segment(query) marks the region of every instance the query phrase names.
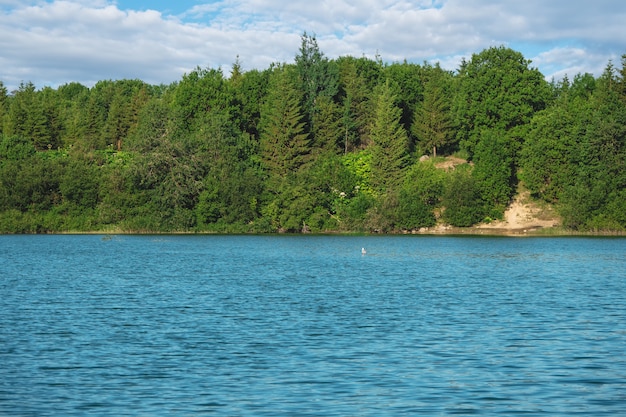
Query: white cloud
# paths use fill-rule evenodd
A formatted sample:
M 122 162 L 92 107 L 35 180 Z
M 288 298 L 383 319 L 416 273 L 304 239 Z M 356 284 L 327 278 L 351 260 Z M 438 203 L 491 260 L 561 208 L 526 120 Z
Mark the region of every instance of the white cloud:
M 610 59 L 616 64 L 618 64 L 618 55 L 608 55 L 601 53 L 591 52 L 581 48 L 575 47 L 558 47 L 541 53 L 534 59 L 533 63 L 539 67 L 547 69 L 555 79 L 560 79 L 566 75 L 571 79 L 578 73 L 590 73 L 598 75 L 604 71 Z
M 554 0 L 547 2 L 536 0 L 494 2 L 486 0 L 328 0 L 223 0 L 191 5 L 187 11 L 176 16 L 153 10 L 134 10 L 131 4 L 121 0 L 115 2 L 104 0 L 24 1 L 0 0 L 0 78 L 8 87 L 15 87 L 22 81 L 32 81 L 39 87 L 77 81 L 90 85 L 102 79 L 138 78 L 151 83 L 171 83 L 197 66 L 229 69 L 238 54 L 245 69 L 268 67 L 271 62 L 292 61 L 300 45 L 300 36 L 304 31 L 316 35 L 321 49 L 331 58 L 346 55 L 373 57 L 377 52 L 385 61 L 439 61 L 446 68 L 455 69 L 461 59 L 492 45 L 524 45 L 525 50 L 519 50 L 548 77 L 590 71 L 598 76 L 609 61 L 626 52 L 626 4 L 609 0 Z

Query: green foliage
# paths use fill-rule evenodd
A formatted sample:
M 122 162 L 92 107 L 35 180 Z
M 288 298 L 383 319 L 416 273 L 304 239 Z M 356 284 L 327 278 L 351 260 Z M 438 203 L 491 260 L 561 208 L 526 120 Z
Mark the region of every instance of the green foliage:
M 4 128 L 3 126 L 5 114 L 7 113 L 8 109 L 8 100 L 7 89 L 2 81 L 0 79 L 0 134 L 2 133 Z
M 395 63 L 386 67 L 384 71 L 387 78 L 393 81 L 393 85 L 396 87 L 393 93 L 397 95 L 397 105 L 401 110 L 400 122 L 406 132 L 411 132 L 411 126 L 415 117 L 415 112 L 418 105 L 424 100 L 424 87 L 425 69 L 416 64 L 405 62 L 401 63 Z
M 0 163 L 3 159 L 14 160 L 21 160 L 26 159 L 34 155 L 36 151 L 31 141 L 25 138 L 17 136 L 12 136 L 0 135 Z
M 365 65 L 372 61 L 345 57 L 337 61 L 340 74 L 340 85 L 342 105 L 341 132 L 343 139 L 343 148 L 344 154 L 359 148 L 369 142 L 369 131 L 373 117 L 373 108 L 370 96 L 371 92 L 378 83 L 380 68 Z
M 457 131 L 457 138 L 462 146 L 472 155 L 484 129 L 497 129 L 504 132 L 521 125 L 528 124 L 535 112 L 546 108 L 550 95 L 550 89 L 539 70 L 529 68 L 530 63 L 520 53 L 504 47 L 492 47 L 472 56 L 471 62 L 463 64 L 458 74 L 459 90 L 455 103 Z
M 313 122 L 314 129 L 313 136 L 314 140 L 313 144 L 315 153 L 327 153 L 338 154 L 344 147 L 342 141 L 344 137 L 341 126 L 342 118 L 341 109 L 329 96 L 322 96 L 318 98 L 316 103 L 317 111 L 314 115 Z
M 437 157 L 437 149 L 442 147 L 449 146 L 453 139 L 453 125 L 450 110 L 451 107 L 450 100 L 446 93 L 446 82 L 448 81 L 443 71 L 437 71 L 426 83 L 424 91 L 424 99 L 422 104 L 415 110 L 414 122 L 412 126 L 412 131 L 417 140 L 420 153 L 427 151 L 432 152 L 433 157 Z
M 305 131 L 305 125 L 300 107 L 300 95 L 293 83 L 292 68 L 285 66 L 277 68 L 271 78 L 266 102 L 261 114 L 261 123 L 260 152 L 262 165 L 267 175 L 266 185 L 268 193 L 264 198 L 268 207 L 263 212 L 273 230 L 290 231 L 299 231 L 303 227 L 303 223 L 312 207 L 306 206 L 311 197 L 298 178 L 306 165 L 311 159 L 311 145 L 309 136 Z
M 35 155 L 31 157 L 15 161 L 11 160 L 5 161 L 0 167 L 0 208 L 6 210 L 14 209 L 24 212 L 28 211 L 39 212 L 44 212 L 51 209 L 54 205 L 61 202 L 61 195 L 59 187 L 63 170 L 63 161 L 58 159 L 43 159 Z
M 453 226 L 462 227 L 469 227 L 483 220 L 486 214 L 484 206 L 484 202 L 481 197 L 481 192 L 480 185 L 472 175 L 471 169 L 458 169 L 453 172 L 445 189 L 442 199 L 442 205 L 445 209 L 442 216 L 444 221 Z
M 557 202 L 565 187 L 571 184 L 575 176 L 576 166 L 580 162 L 579 149 L 579 144 L 584 134 L 585 124 L 586 103 L 580 99 L 564 96 L 558 99 L 555 105 L 537 114 L 531 122 L 522 153 L 520 177 L 528 189 L 546 201 L 553 203 Z
M 73 159 L 65 168 L 64 172 L 60 179 L 59 190 L 64 201 L 68 202 L 82 209 L 95 209 L 98 203 L 100 179 L 99 177 L 100 171 L 97 167 L 87 161 L 80 159 Z
M 377 94 L 375 118 L 371 129 L 372 147 L 372 159 L 371 164 L 372 174 L 370 181 L 375 191 L 383 193 L 398 186 L 402 179 L 409 162 L 408 144 L 408 136 L 400 122 L 401 114 L 401 109 L 395 105 L 396 98 L 391 89 L 389 80 L 378 88 Z
M 41 92 L 37 92 L 35 86 L 31 83 L 21 83 L 11 100 L 8 113 L 6 117 L 4 133 L 10 136 L 18 136 L 31 139 L 34 146 L 39 150 L 48 149 L 56 149 L 59 144 L 57 138 L 57 132 L 52 128 L 55 124 L 54 118 L 55 116 L 48 105 L 48 96 L 54 94 L 50 89 L 46 89 Z
M 363 231 L 397 232 L 434 226 L 438 221 L 464 227 L 501 216 L 520 180 L 532 194 L 554 205 L 569 229 L 625 231 L 626 221 L 626 54 L 619 69 L 609 63 L 601 77 L 583 73 L 548 84 L 520 53 L 501 47 L 481 51 L 455 73 L 427 64 L 394 63 L 386 66 L 378 59 L 346 57 L 330 60 L 320 51 L 315 38 L 304 34 L 294 64 L 275 64 L 265 70 L 243 71 L 237 59 L 227 80 L 219 69 L 196 69 L 170 85 L 150 86 L 139 80 L 98 81 L 91 89 L 77 83 L 37 90 L 32 83 L 23 83 L 10 96 L 0 81 L 0 233 L 36 233 L 56 231 L 116 230 L 134 232 L 296 232 Z M 437 154 L 452 154 L 472 162 L 443 170 Z M 430 160 L 412 163 L 412 154 L 433 153 Z
M 259 126 L 262 104 L 267 94 L 267 90 L 271 71 L 267 70 L 263 72 L 256 70 L 237 75 L 232 75 L 229 81 L 234 93 L 233 121 L 237 122 L 240 130 L 244 133 L 256 139 L 259 137 Z
M 437 168 L 430 162 L 418 162 L 411 167 L 407 173 L 403 186 L 400 191 L 399 198 L 399 203 L 398 226 L 404 229 L 416 229 L 433 226 L 436 222 L 434 211 L 440 204 L 443 194 L 446 180 L 446 176 L 445 172 Z
M 346 217 L 346 208 L 359 191 L 356 175 L 344 164 L 343 158 L 331 153 L 319 157 L 313 164 L 307 174 L 303 177 L 302 182 L 310 192 L 314 200 L 314 210 L 306 221 L 312 231 L 321 231 L 327 229 L 335 229 L 345 227 Z
M 316 37 L 307 35 L 305 31 L 301 38 L 301 46 L 298 54 L 295 58 L 295 66 L 299 84 L 299 88 L 302 93 L 302 107 L 305 120 L 309 127 L 308 132 L 315 132 L 317 129 L 315 125 L 316 118 L 316 114 L 320 110 L 319 105 L 319 98 L 325 97 L 327 102 L 333 99 L 337 93 L 338 89 L 338 70 L 337 66 L 326 58 L 319 48 L 317 42 Z
M 268 172 L 270 179 L 277 180 L 285 179 L 289 174 L 293 174 L 308 161 L 311 152 L 310 139 L 304 128 L 305 124 L 300 109 L 300 98 L 298 92 L 292 84 L 288 66 L 277 69 L 272 78 L 266 103 L 261 113 L 261 132 L 260 147 L 263 164 Z
M 496 218 L 501 218 L 515 190 L 513 171 L 513 152 L 511 148 L 511 141 L 503 132 L 495 130 L 484 130 L 476 147 L 474 157 L 475 166 L 472 174 L 474 179 L 479 185 L 481 197 L 486 207 L 490 207 L 489 217 Z
M 234 110 L 233 108 L 234 96 L 229 84 L 222 74 L 221 70 L 211 69 L 202 69 L 198 67 L 190 73 L 184 75 L 182 80 L 177 86 L 174 93 L 172 105 L 176 115 L 176 120 L 178 123 L 178 128 L 185 132 L 190 131 L 193 127 L 196 119 L 203 117 L 206 113 L 220 113 L 229 118 L 230 118 Z
M 356 179 L 356 187 L 361 192 L 369 195 L 373 195 L 374 191 L 371 186 L 371 182 L 372 172 L 371 168 L 372 164 L 372 153 L 368 150 L 364 150 L 357 153 L 350 153 L 345 155 L 342 159 L 343 163 L 351 174 L 352 173 Z
M 620 230 L 626 226 L 620 211 L 621 204 L 616 198 L 626 186 L 626 174 L 624 170 L 626 159 L 626 108 L 620 98 L 619 89 L 619 80 L 613 67 L 609 64 L 601 78 L 591 83 L 588 77 L 577 77 L 571 87 L 564 86 L 562 92 L 553 106 L 540 113 L 533 119 L 523 154 L 522 177 L 531 191 L 547 201 L 556 203 L 566 227 L 579 230 L 602 229 Z

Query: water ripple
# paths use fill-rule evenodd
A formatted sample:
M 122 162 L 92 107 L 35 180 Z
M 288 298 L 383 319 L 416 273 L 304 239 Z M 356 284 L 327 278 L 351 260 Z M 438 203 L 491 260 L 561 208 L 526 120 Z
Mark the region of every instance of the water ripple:
M 0 236 L 0 364 L 0 414 L 23 416 L 223 415 L 232 416 L 542 415 L 626 415 L 626 308 L 622 299 L 626 289 L 626 239 L 533 239 L 425 237 L 344 237 L 170 236 L 162 238 L 126 236 L 104 241 L 95 236 Z

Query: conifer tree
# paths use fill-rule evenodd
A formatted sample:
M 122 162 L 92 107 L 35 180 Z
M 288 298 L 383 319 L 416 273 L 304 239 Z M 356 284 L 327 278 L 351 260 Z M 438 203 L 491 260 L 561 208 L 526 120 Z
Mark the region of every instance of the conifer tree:
M 626 103 L 626 54 L 623 54 L 621 58 L 621 64 L 622 66 L 619 72 L 619 93 L 621 98 L 624 103 Z
M 343 115 L 341 124 L 343 148 L 345 154 L 354 149 L 368 142 L 371 117 L 372 113 L 370 99 L 372 88 L 368 88 L 368 79 L 359 72 L 359 68 L 364 66 L 364 59 L 357 59 L 349 57 L 343 57 L 338 60 L 338 64 L 340 71 L 341 88 L 343 97 L 342 107 Z
M 309 137 L 305 132 L 303 118 L 300 109 L 300 98 L 289 77 L 289 70 L 286 66 L 277 69 L 273 75 L 266 103 L 261 113 L 261 131 L 260 146 L 263 164 L 267 170 L 270 178 L 279 179 L 285 179 L 291 174 L 297 172 L 300 167 L 307 162 L 311 151 Z
M 331 154 L 336 154 L 344 146 L 339 146 L 342 139 L 342 133 L 341 124 L 342 120 L 340 107 L 329 97 L 323 96 L 318 98 L 318 110 L 314 116 L 314 123 L 315 129 L 314 136 L 314 150 L 316 153 Z
M 2 81 L 0 81 L 0 134 L 4 133 L 3 132 L 4 126 L 4 122 L 5 114 L 7 113 L 8 101 L 7 90 Z
M 295 58 L 296 68 L 299 80 L 299 87 L 303 93 L 302 104 L 304 115 L 304 119 L 308 126 L 310 132 L 314 132 L 315 115 L 319 110 L 318 97 L 323 96 L 332 98 L 337 94 L 338 88 L 338 72 L 335 64 L 328 60 L 320 50 L 315 36 L 310 36 L 305 32 L 301 38 L 302 41 L 299 53 Z
M 450 106 L 444 94 L 444 91 L 440 83 L 439 77 L 429 79 L 426 83 L 424 93 L 424 100 L 421 106 L 417 110 L 415 114 L 415 119 L 412 128 L 413 133 L 417 139 L 418 143 L 423 150 L 432 150 L 432 156 L 436 157 L 438 148 L 446 145 L 452 140 L 452 121 L 450 115 Z
M 395 105 L 396 98 L 391 89 L 389 81 L 388 80 L 378 88 L 375 116 L 371 130 L 372 148 L 372 175 L 371 182 L 376 190 L 383 193 L 398 185 L 403 177 L 404 170 L 409 164 L 408 143 L 408 136 L 401 123 L 401 109 Z

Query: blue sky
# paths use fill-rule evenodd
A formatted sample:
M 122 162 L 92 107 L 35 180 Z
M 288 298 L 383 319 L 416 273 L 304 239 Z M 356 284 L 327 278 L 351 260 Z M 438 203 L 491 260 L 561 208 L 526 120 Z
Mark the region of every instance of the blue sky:
M 120 9 L 125 10 L 157 10 L 162 12 L 165 14 L 182 15 L 187 11 L 191 9 L 195 6 L 198 6 L 203 4 L 220 3 L 215 1 L 189 0 L 161 0 L 157 1 L 149 0 L 119 0 L 113 3 L 117 4 Z
M 137 0 L 0 0 L 0 79 L 9 90 L 16 88 L 21 81 L 31 81 L 39 88 L 77 81 L 89 86 L 104 79 L 138 78 L 153 84 L 170 83 L 197 67 L 222 68 L 226 74 L 238 56 L 244 69 L 264 69 L 274 62 L 292 62 L 298 50 L 302 33 L 315 34 L 321 49 L 330 59 L 346 55 L 371 57 L 380 56 L 384 61 L 439 62 L 444 68 L 455 70 L 462 59 L 491 46 L 507 46 L 519 51 L 549 79 L 589 72 L 598 76 L 610 60 L 619 67 L 622 54 L 626 54 L 626 2 L 611 0 L 323 0 L 183 0 L 159 1 Z

